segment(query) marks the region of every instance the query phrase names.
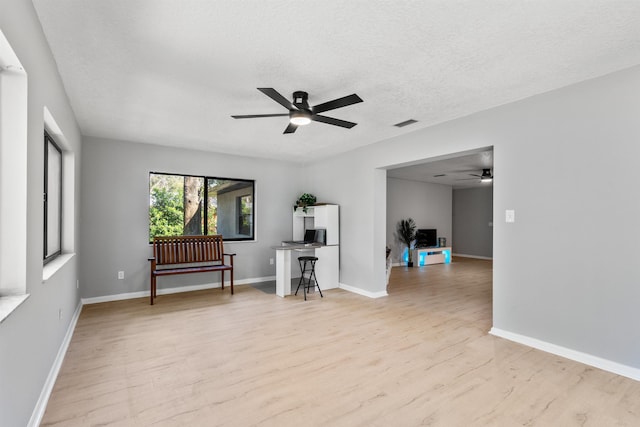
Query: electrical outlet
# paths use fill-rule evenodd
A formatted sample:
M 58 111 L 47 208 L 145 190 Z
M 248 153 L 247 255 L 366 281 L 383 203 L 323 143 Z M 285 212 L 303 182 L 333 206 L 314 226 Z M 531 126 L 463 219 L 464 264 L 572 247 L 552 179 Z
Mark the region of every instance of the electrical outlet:
M 118 271 L 118 278 L 119 280 L 123 280 L 124 278 L 124 271 Z
M 78 279 L 76 284 L 76 288 L 79 289 L 79 279 Z
M 272 258 L 269 259 L 269 264 L 272 265 L 274 264 L 274 259 Z

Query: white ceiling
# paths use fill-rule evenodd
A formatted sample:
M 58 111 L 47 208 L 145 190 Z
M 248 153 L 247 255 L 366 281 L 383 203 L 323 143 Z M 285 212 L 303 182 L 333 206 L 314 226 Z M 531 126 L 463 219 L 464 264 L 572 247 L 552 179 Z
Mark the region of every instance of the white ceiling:
M 491 148 L 470 153 L 453 154 L 444 159 L 439 159 L 394 169 L 387 170 L 387 177 L 446 185 L 450 186 L 456 189 L 484 187 L 491 187 L 494 183 L 480 182 L 480 178 L 473 175 L 481 175 L 484 169 L 490 169 L 493 175 L 493 150 Z M 499 179 L 499 176 L 494 178 Z
M 308 1 L 120 0 L 98 1 L 76 0 L 33 0 L 83 135 L 296 161 L 321 158 L 607 73 L 640 64 L 640 0 L 542 0 L 534 1 L 474 0 L 408 1 L 342 0 Z M 359 123 L 351 130 L 314 122 L 292 134 L 283 135 L 287 117 L 233 120 L 231 114 L 287 113 L 284 108 L 258 91 L 257 87 L 272 87 L 288 98 L 294 90 L 307 90 L 311 106 L 356 92 L 365 102 L 329 112 L 325 115 Z M 410 118 L 419 122 L 400 129 L 392 125 Z

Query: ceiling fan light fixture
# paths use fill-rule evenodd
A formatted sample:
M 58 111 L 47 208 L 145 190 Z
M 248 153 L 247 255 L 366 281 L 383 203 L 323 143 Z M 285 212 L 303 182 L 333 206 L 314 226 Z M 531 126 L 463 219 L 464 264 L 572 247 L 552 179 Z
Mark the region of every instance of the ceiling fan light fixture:
M 293 125 L 301 126 L 308 125 L 311 121 L 311 114 L 305 111 L 299 110 L 301 111 L 292 111 L 290 115 L 290 123 L 295 124 Z
M 493 178 L 490 169 L 483 169 L 480 182 L 483 183 L 487 183 L 492 182 Z
M 482 183 L 487 183 L 492 182 L 492 178 L 490 177 L 482 177 L 480 181 Z

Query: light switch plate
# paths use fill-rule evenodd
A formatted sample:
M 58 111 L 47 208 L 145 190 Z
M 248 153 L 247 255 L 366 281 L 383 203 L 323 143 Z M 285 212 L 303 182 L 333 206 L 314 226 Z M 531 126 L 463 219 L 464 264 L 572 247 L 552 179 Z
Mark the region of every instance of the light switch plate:
M 515 221 L 515 210 L 505 210 L 505 221 L 508 223 L 514 223 Z

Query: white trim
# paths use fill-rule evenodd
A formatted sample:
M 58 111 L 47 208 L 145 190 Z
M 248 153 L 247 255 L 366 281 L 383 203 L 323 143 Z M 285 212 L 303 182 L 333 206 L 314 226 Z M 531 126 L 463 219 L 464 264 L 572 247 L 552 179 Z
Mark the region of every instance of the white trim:
M 68 262 L 75 256 L 75 253 L 63 253 L 48 263 L 43 266 L 42 283 L 44 283 L 48 280 Z
M 489 333 L 492 335 L 525 345 L 531 347 L 594 367 L 619 375 L 638 381 L 640 381 L 640 369 L 625 365 L 606 359 L 550 343 L 526 336 L 492 327 Z
M 31 294 L 23 294 L 21 295 L 14 295 L 0 296 L 0 323 L 1 323 L 28 298 Z
M 86 298 L 82 298 L 82 303 L 86 305 L 107 302 L 131 299 L 149 297 L 151 291 L 147 290 L 145 291 L 141 291 L 117 294 Z M 157 289 L 157 295 L 164 295 L 184 292 L 188 292 L 209 289 L 220 288 L 220 282 L 215 282 L 211 283 L 170 288 L 161 288 Z M 265 276 L 267 277 L 254 278 L 238 280 L 234 280 L 234 286 L 269 281 L 275 280 L 275 276 Z
M 29 427 L 35 427 L 39 426 L 44 414 L 52 391 L 73 335 L 83 305 L 80 301 L 72 317 L 66 333 L 42 390 L 31 417 L 28 424 Z
M 480 256 L 464 254 L 452 253 L 452 256 L 462 257 L 469 258 L 480 259 L 487 260 L 491 260 L 494 258 L 490 257 Z
M 339 288 L 344 290 L 364 296 L 371 298 L 379 298 L 388 296 L 387 290 L 378 292 L 371 292 L 358 288 L 348 285 L 339 282 Z

